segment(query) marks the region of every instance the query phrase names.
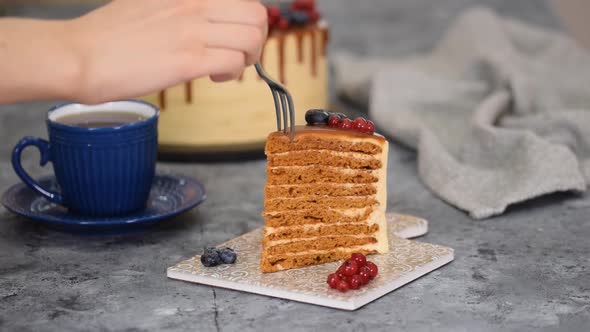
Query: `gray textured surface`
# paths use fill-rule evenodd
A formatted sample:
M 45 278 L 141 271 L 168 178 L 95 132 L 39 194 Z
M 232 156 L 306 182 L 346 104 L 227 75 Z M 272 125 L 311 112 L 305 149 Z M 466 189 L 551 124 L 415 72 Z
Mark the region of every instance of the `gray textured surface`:
M 434 197 L 417 179 L 415 154 L 392 144 L 389 174 L 389 209 L 421 216 L 430 220 L 430 233 L 421 240 L 455 247 L 456 258 L 454 262 L 352 313 L 254 295 L 167 280 L 164 273 L 166 267 L 197 252 L 202 246 L 221 242 L 262 225 L 260 214 L 265 161 L 217 164 L 182 164 L 160 163 L 159 168 L 194 176 L 205 182 L 210 199 L 202 206 L 147 233 L 118 237 L 77 237 L 48 230 L 11 215 L 0 208 L 0 330 L 13 331 L 41 330 L 46 331 L 85 330 L 127 331 L 160 330 L 236 331 L 241 330 L 330 330 L 378 331 L 388 329 L 453 331 L 540 330 L 587 331 L 590 326 L 590 219 L 590 198 L 569 195 L 553 195 L 511 208 L 505 216 L 477 222 Z M 365 10 L 354 0 L 322 2 L 334 26 L 334 47 L 373 53 L 401 54 L 430 47 L 460 8 L 474 1 L 459 0 L 422 1 L 368 1 Z M 42 121 L 47 104 L 26 104 L 0 107 L 0 191 L 18 181 L 9 164 L 10 149 L 24 135 L 46 135 Z M 546 25 L 555 25 L 555 21 L 538 1 L 506 1 L 487 2 L 504 12 Z M 27 150 L 25 163 L 34 174 L 47 174 L 37 165 L 37 154 Z

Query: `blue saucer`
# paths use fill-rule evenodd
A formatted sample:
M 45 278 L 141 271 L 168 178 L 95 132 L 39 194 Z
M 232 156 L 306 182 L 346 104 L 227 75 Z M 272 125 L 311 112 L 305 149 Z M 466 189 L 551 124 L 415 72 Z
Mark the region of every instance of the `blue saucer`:
M 70 213 L 66 208 L 49 202 L 22 183 L 17 184 L 8 189 L 1 198 L 1 203 L 10 211 L 16 214 L 33 220 L 49 226 L 56 227 L 61 230 L 79 232 L 99 232 L 138 228 L 152 225 L 161 220 L 178 215 L 200 204 L 207 198 L 203 185 L 196 180 L 185 176 L 157 174 L 154 179 L 148 203 L 146 209 L 128 215 L 110 218 L 94 218 L 81 216 Z M 37 179 L 43 187 L 57 189 L 58 185 L 53 175 Z

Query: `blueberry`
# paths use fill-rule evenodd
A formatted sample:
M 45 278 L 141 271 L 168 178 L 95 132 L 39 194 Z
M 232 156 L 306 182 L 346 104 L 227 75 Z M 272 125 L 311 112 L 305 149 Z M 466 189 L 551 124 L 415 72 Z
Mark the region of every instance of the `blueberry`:
M 223 248 L 225 249 L 221 249 L 219 255 L 221 259 L 222 262 L 226 264 L 232 264 L 236 261 L 237 255 L 234 251 L 233 249 L 229 248 Z
M 330 114 L 327 111 L 319 109 L 311 109 L 306 112 L 305 117 L 306 122 L 311 125 L 316 124 L 327 124 L 328 120 Z
M 216 252 L 218 253 L 219 251 L 220 250 L 214 247 L 205 247 L 203 250 L 203 254 L 211 253 Z
M 303 25 L 307 24 L 310 20 L 310 18 L 308 14 L 304 11 L 292 11 L 290 15 L 289 20 L 291 24 L 298 25 Z
M 281 16 L 285 16 L 286 14 L 291 13 L 291 4 L 288 2 L 281 2 L 280 4 L 279 2 L 279 7 L 281 14 Z
M 219 253 L 216 251 L 210 251 L 212 252 L 207 252 L 202 255 L 200 259 L 202 264 L 206 267 L 212 267 L 221 264 L 221 259 Z

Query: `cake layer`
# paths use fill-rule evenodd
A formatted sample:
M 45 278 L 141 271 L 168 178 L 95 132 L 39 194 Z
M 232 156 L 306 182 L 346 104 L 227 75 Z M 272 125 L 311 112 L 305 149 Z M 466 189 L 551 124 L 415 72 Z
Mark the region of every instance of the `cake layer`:
M 331 137 L 322 137 L 307 135 L 298 135 L 292 143 L 287 136 L 277 133 L 270 135 L 265 150 L 267 155 L 284 152 L 306 150 L 328 150 L 348 152 L 358 152 L 375 155 L 382 152 L 381 146 L 371 141 L 362 141 L 358 142 L 344 141 L 340 139 Z
M 267 255 L 263 254 L 261 260 L 260 267 L 262 272 L 272 272 L 321 264 L 341 260 L 348 259 L 353 252 L 368 254 L 376 253 L 377 252 L 373 245 L 366 246 L 360 246 L 353 248 L 327 250 L 294 255 L 295 254 Z
M 374 183 L 378 182 L 378 175 L 376 171 L 368 170 L 349 170 L 336 167 L 322 166 L 311 165 L 313 166 L 287 167 L 267 167 L 267 185 L 299 184 L 322 183 Z
M 319 195 L 340 196 L 362 196 L 373 195 L 377 193 L 377 187 L 373 184 L 333 184 L 324 183 L 320 184 L 290 185 L 270 185 L 265 188 L 265 197 L 269 198 L 288 197 L 313 196 Z
M 287 210 L 272 212 L 265 211 L 263 215 L 265 219 L 265 227 L 277 227 L 298 225 L 319 224 L 349 223 L 360 222 L 369 219 L 374 209 L 368 207 L 356 209 L 324 209 L 320 207 L 306 210 Z
M 282 166 L 305 166 L 314 165 L 336 167 L 342 167 L 356 169 L 369 169 L 374 170 L 382 168 L 381 160 L 373 156 L 357 152 L 340 152 L 325 150 L 303 150 L 299 151 L 294 151 L 267 155 L 269 167 Z
M 288 210 L 301 210 L 318 208 L 331 209 L 344 209 L 370 207 L 376 206 L 378 203 L 374 196 L 343 196 L 339 197 L 323 196 L 303 196 L 305 197 L 291 198 L 285 198 L 265 199 L 264 204 L 266 212 Z
M 285 253 L 293 253 L 304 252 L 310 250 L 325 250 L 363 245 L 375 243 L 378 242 L 376 238 L 372 236 L 363 237 L 343 236 L 334 236 L 330 237 L 323 237 L 321 241 L 313 240 L 306 240 L 294 241 L 271 246 L 267 246 L 263 239 L 263 250 L 269 255 L 275 255 Z
M 360 223 L 339 223 L 331 225 L 309 225 L 285 227 L 280 227 L 274 228 L 270 227 L 265 229 L 265 234 L 264 239 L 267 241 L 274 241 L 286 239 L 295 239 L 308 238 L 322 236 L 355 235 L 367 235 L 375 233 L 380 229 L 378 224 L 369 225 L 364 222 Z

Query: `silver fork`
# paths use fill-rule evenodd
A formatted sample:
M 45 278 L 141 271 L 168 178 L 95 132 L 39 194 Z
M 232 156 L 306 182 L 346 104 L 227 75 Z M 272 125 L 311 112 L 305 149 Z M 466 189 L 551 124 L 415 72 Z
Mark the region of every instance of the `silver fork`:
M 285 134 L 288 132 L 287 128 L 289 128 L 290 138 L 292 142 L 294 138 L 295 112 L 291 95 L 284 86 L 270 78 L 266 72 L 263 69 L 260 63 L 256 63 L 255 68 L 258 74 L 267 84 L 270 88 L 274 100 L 277 122 L 277 130 L 279 131 L 283 130 Z M 281 128 L 281 115 L 282 114 L 283 125 Z

